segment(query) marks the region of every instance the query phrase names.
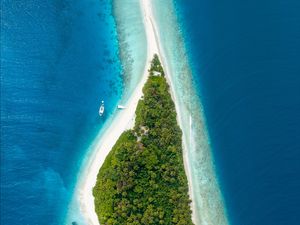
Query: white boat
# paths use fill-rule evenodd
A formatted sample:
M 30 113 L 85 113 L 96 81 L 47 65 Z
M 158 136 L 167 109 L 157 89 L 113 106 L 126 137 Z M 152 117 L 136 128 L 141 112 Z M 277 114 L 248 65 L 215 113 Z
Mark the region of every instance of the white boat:
M 117 108 L 120 109 L 125 109 L 126 107 L 122 105 L 118 105 Z
M 101 105 L 99 109 L 99 116 L 102 116 L 104 113 L 105 108 L 104 105 L 104 101 L 101 101 Z

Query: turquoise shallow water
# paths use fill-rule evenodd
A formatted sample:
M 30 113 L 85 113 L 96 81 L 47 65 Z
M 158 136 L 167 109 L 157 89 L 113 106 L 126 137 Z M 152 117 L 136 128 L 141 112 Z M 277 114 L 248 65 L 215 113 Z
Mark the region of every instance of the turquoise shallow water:
M 117 103 L 125 105 L 136 86 L 140 81 L 143 75 L 146 62 L 147 52 L 147 45 L 145 31 L 140 8 L 140 4 L 138 0 L 125 0 L 119 1 L 115 0 L 110 2 L 111 16 L 112 14 L 116 25 L 116 37 L 119 51 L 118 58 L 119 56 L 122 73 L 122 95 L 117 99 Z M 106 123 L 99 129 L 96 137 L 92 140 L 86 148 L 85 154 L 82 157 L 82 161 L 78 176 L 77 183 L 78 185 L 86 169 L 86 165 L 97 150 L 95 147 L 101 138 L 102 134 L 116 116 L 118 112 L 116 109 L 112 110 L 112 114 L 106 117 Z M 81 224 L 86 224 L 86 222 L 81 215 L 80 207 L 78 199 L 78 192 L 75 191 L 67 213 L 65 223 L 69 224 L 75 221 Z M 108 27 L 112 24 L 106 24 Z
M 162 45 L 177 93 L 177 97 L 182 109 L 183 130 L 192 138 L 187 138 L 194 199 L 198 220 L 208 224 L 227 224 L 227 214 L 231 224 L 293 225 L 299 223 L 300 181 L 299 153 L 300 101 L 299 61 L 300 45 L 299 14 L 300 6 L 298 1 L 255 1 L 247 2 L 231 1 L 226 3 L 216 0 L 210 1 L 154 0 L 155 15 L 158 19 Z M 71 221 L 82 222 L 76 201 L 70 204 L 83 160 L 93 150 L 88 148 L 98 133 L 112 115 L 118 102 L 126 100 L 142 75 L 146 59 L 146 41 L 137 0 L 108 1 L 104 0 L 71 1 L 67 0 L 48 1 L 32 0 L 19 1 L 3 0 L 2 4 L 1 27 L 1 224 L 63 224 L 66 216 L 71 214 Z M 100 120 L 97 114 L 101 98 L 106 101 L 106 116 Z M 67 212 L 70 205 L 72 213 Z
M 147 43 L 145 31 L 142 17 L 140 7 L 140 0 L 113 0 L 113 14 L 116 21 L 117 26 L 118 38 L 118 42 L 120 50 L 120 57 L 124 74 L 123 78 L 124 82 L 124 93 L 122 101 L 126 101 L 134 89 L 141 79 L 146 65 L 147 51 Z
M 195 221 L 198 224 L 227 224 L 226 211 L 223 205 L 223 200 L 218 185 L 214 169 L 214 162 L 211 152 L 210 141 L 205 123 L 205 117 L 203 113 L 203 109 L 198 92 L 196 81 L 191 69 L 185 41 L 182 34 L 182 29 L 179 22 L 176 9 L 173 1 L 164 1 L 154 0 L 153 3 L 153 10 L 155 18 L 157 22 L 160 39 L 161 50 L 164 55 L 164 65 L 169 67 L 169 72 L 177 101 L 180 112 L 181 127 L 185 134 L 184 139 L 186 146 L 187 156 L 189 163 L 189 170 L 191 175 L 190 180 L 192 188 L 192 192 Z
M 119 57 L 118 45 L 114 21 L 110 1 L 71 1 L 67 0 L 51 1 L 28 0 L 22 1 L 3 0 L 1 4 L 2 9 L 1 18 L 1 218 L 1 224 L 17 225 L 22 224 L 62 224 L 72 195 L 83 156 L 86 152 L 87 148 L 112 112 L 115 108 L 122 93 L 123 84 L 122 79 L 122 69 Z M 106 115 L 101 120 L 98 115 L 99 104 L 102 98 L 106 103 Z

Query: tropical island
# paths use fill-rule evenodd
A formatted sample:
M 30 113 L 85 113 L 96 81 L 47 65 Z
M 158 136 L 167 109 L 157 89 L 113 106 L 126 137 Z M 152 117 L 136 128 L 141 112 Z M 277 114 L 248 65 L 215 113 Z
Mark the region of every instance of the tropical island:
M 143 96 L 139 101 L 136 111 L 135 125 L 131 130 L 124 131 L 108 155 L 99 171 L 96 184 L 93 190 L 95 208 L 100 224 L 104 225 L 114 225 L 125 224 L 129 225 L 150 224 L 163 224 L 192 225 L 192 213 L 190 205 L 191 201 L 188 192 L 188 183 L 184 168 L 182 152 L 182 133 L 180 128 L 177 123 L 177 116 L 174 103 L 169 92 L 169 86 L 164 75 L 164 71 L 157 55 L 155 54 L 149 70 L 149 77 L 143 89 Z

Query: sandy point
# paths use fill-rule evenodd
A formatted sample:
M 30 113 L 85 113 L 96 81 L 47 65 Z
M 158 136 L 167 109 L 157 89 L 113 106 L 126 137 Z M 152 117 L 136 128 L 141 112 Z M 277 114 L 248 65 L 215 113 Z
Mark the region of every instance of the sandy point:
M 133 92 L 126 104 L 126 108 L 116 114 L 111 123 L 106 129 L 101 137 L 95 140 L 94 149 L 86 165 L 82 172 L 77 191 L 77 195 L 79 199 L 80 209 L 83 216 L 87 224 L 92 225 L 98 225 L 100 224 L 95 210 L 94 197 L 92 192 L 97 180 L 97 175 L 108 154 L 120 136 L 124 131 L 133 128 L 135 117 L 135 112 L 139 99 L 143 96 L 142 89 L 148 78 L 148 68 L 150 68 L 150 64 L 154 54 L 158 54 L 163 64 L 168 77 L 167 77 L 171 86 L 171 92 L 175 91 L 172 87 L 172 83 L 168 73 L 169 70 L 165 62 L 162 58 L 162 55 L 159 47 L 158 34 L 155 24 L 155 19 L 152 12 L 151 0 L 140 0 L 140 4 L 147 40 L 147 61 L 142 78 L 140 82 Z M 186 172 L 189 178 L 188 166 L 185 166 Z M 173 93 L 172 96 L 176 106 L 176 100 Z M 185 165 L 188 163 L 185 156 Z M 189 189 L 191 189 L 191 185 L 189 185 Z M 176 107 L 177 111 L 178 107 Z

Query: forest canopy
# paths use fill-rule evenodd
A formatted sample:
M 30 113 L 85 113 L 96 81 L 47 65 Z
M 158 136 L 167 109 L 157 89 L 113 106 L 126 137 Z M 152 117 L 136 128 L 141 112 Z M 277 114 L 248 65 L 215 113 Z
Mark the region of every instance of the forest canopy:
M 182 148 L 182 133 L 177 123 L 175 107 L 174 103 L 169 92 L 169 87 L 165 78 L 163 69 L 157 55 L 155 55 L 152 61 L 149 71 L 149 77 L 143 89 L 144 96 L 139 102 L 136 111 L 136 119 L 134 128 L 123 133 L 107 157 L 98 174 L 97 182 L 93 190 L 93 194 L 95 198 L 95 208 L 101 225 L 145 225 L 152 224 L 156 225 L 160 224 L 169 225 L 192 225 L 190 202 L 188 191 L 188 185 L 183 163 Z

